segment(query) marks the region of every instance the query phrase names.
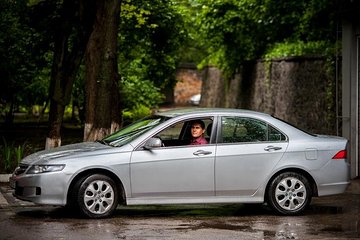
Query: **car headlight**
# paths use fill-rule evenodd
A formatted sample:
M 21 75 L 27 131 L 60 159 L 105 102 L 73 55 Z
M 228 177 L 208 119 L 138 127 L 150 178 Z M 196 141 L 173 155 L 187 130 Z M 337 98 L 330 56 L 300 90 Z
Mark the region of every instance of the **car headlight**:
M 59 164 L 57 165 L 35 165 L 31 166 L 27 172 L 27 174 L 36 174 L 50 172 L 62 171 L 64 169 L 65 165 L 66 164 Z

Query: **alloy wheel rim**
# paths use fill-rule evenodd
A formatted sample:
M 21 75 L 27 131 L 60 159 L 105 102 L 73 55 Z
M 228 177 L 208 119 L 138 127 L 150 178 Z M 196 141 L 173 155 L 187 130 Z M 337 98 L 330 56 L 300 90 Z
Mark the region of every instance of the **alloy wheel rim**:
M 85 191 L 84 198 L 84 203 L 86 207 L 91 213 L 98 214 L 103 214 L 107 212 L 113 206 L 114 202 L 114 190 L 112 186 L 107 182 L 105 181 L 97 180 L 92 182 L 87 186 L 87 187 Z
M 305 203 L 307 196 L 307 194 L 306 187 L 303 182 L 296 178 L 293 177 L 289 177 L 282 180 L 277 184 L 275 194 L 275 198 L 277 203 L 282 209 L 287 210 L 294 211 L 302 207 Z

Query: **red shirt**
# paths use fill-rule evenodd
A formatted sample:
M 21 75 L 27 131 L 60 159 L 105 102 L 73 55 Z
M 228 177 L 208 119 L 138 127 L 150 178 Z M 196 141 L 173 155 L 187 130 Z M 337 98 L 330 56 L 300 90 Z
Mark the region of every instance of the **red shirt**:
M 199 145 L 208 144 L 207 140 L 203 137 L 198 137 L 200 138 L 194 139 L 191 141 L 191 145 Z

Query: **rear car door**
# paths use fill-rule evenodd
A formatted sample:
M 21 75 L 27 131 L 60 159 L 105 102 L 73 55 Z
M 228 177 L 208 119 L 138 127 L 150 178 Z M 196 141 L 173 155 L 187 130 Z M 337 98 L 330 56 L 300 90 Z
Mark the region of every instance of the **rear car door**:
M 215 186 L 216 196 L 252 196 L 264 182 L 272 170 L 282 157 L 288 145 L 287 137 L 282 132 L 263 121 L 248 117 L 227 116 L 223 116 L 219 122 L 219 134 L 216 161 L 215 164 Z

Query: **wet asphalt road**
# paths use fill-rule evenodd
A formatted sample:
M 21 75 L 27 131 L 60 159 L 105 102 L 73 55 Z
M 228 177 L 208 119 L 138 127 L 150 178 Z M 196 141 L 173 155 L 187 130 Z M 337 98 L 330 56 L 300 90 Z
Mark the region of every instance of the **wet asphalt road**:
M 11 190 L 4 184 L 0 184 L 0 190 L 8 203 L 0 205 L 0 239 L 72 239 L 76 240 L 87 239 L 129 239 L 133 240 L 148 239 L 360 239 L 360 189 L 359 179 L 354 186 L 344 194 L 330 197 L 314 198 L 310 206 L 303 216 L 296 216 L 288 217 L 275 215 L 266 205 L 245 205 L 241 204 L 213 205 L 150 206 L 119 207 L 112 218 L 97 220 L 83 219 L 60 207 L 36 206 L 30 203 L 15 200 L 11 195 Z

